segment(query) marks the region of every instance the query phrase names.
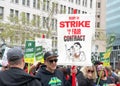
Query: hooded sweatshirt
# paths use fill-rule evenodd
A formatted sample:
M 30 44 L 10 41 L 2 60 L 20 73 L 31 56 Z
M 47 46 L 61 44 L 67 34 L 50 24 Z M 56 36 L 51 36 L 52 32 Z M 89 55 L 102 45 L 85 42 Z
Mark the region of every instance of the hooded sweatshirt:
M 24 72 L 25 71 L 19 68 L 13 68 L 15 67 L 11 68 L 5 71 L 1 71 L 0 74 L 0 86 L 42 86 L 40 80 L 39 79 L 32 76 Z
M 58 69 L 55 70 L 54 73 L 52 73 L 45 69 L 47 68 L 45 66 L 41 66 L 41 67 L 36 75 L 36 77 L 40 78 L 41 80 L 42 86 L 71 86 L 71 83 L 70 82 L 65 80 L 65 75 L 64 77 L 63 72 Z

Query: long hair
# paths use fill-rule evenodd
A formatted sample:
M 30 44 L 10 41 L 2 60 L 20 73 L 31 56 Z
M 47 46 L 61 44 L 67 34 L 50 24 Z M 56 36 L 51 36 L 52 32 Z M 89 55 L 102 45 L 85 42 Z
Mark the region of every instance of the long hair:
M 90 69 L 93 69 L 95 71 L 92 73 L 93 75 L 92 79 L 95 81 L 97 76 L 96 71 L 96 70 L 95 66 L 83 66 L 80 71 L 81 71 L 86 79 L 88 76 L 88 72 L 86 72 Z

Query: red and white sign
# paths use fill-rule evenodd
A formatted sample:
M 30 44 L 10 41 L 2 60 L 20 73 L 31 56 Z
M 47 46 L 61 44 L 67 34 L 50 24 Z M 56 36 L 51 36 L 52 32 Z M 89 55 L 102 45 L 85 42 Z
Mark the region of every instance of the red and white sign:
M 78 65 L 83 66 L 92 65 L 91 60 L 91 43 L 93 31 L 95 31 L 95 17 L 94 15 L 86 14 L 62 14 L 57 16 L 58 18 L 58 25 L 57 23 L 58 27 L 58 56 L 59 54 L 58 60 L 58 64 L 74 65 Z

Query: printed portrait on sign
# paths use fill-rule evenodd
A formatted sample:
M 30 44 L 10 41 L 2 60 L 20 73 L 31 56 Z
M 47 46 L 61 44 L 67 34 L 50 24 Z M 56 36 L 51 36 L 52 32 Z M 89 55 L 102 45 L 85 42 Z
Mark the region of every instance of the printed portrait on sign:
M 82 52 L 82 47 L 80 43 L 79 42 L 75 42 L 72 46 L 71 44 L 71 47 L 66 50 L 66 60 L 72 62 L 76 62 L 85 61 L 86 60 L 86 56 L 84 52 L 83 50 Z M 66 47 L 67 49 L 67 45 L 65 45 Z

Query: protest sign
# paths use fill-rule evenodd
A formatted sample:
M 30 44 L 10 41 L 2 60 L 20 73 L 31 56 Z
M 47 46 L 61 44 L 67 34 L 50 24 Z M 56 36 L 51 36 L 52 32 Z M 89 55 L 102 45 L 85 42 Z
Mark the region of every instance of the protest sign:
M 25 53 L 24 58 L 25 56 L 25 62 L 28 63 L 34 63 L 35 57 L 34 59 L 35 55 L 35 41 L 32 41 L 28 40 L 27 42 L 26 40 L 25 49 Z
M 43 54 L 42 46 L 37 46 L 35 50 L 35 60 L 40 62 L 43 63 L 44 63 Z
M 92 35 L 95 28 L 95 20 L 94 15 L 87 14 L 81 15 L 83 14 L 62 14 L 57 16 L 58 20 L 58 32 L 57 30 L 58 34 L 58 56 L 59 54 L 58 60 L 58 64 L 76 65 L 84 66 L 87 65 L 92 65 L 91 60 L 91 45 Z
M 116 39 L 115 34 L 110 34 L 108 39 L 107 40 L 107 45 L 106 52 L 104 52 L 100 53 L 100 59 L 103 63 L 104 66 L 110 66 L 110 55 L 112 51 L 112 47 L 115 40 Z
M 10 48 L 8 47 L 6 47 L 3 55 L 1 64 L 4 66 L 7 66 L 8 65 L 7 54 L 7 53 Z
M 43 38 L 45 39 L 41 38 L 35 38 L 36 47 L 37 46 L 42 46 L 43 50 L 43 52 L 50 51 L 52 50 L 52 40 L 51 39 L 47 39 Z

